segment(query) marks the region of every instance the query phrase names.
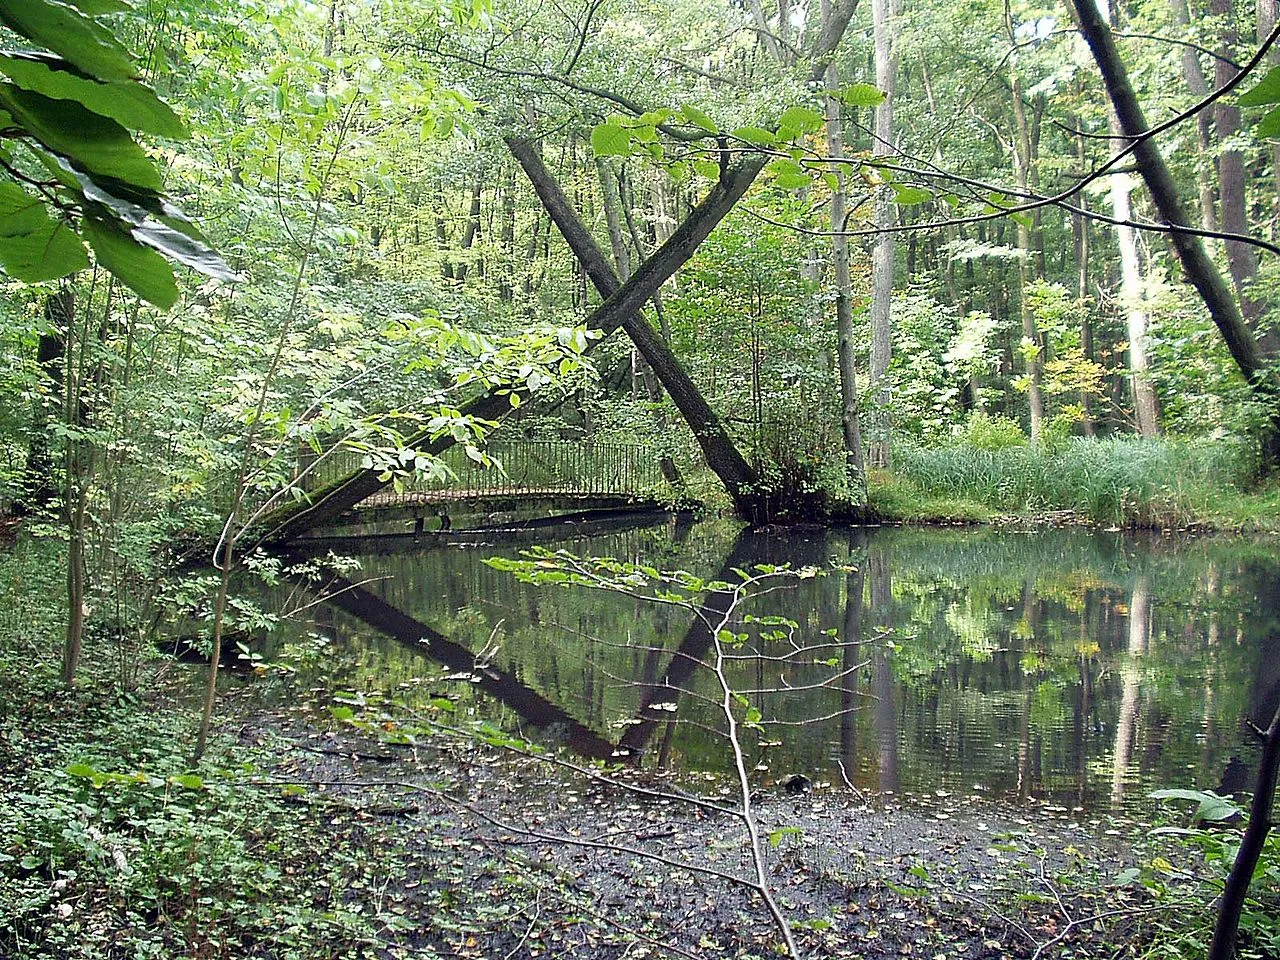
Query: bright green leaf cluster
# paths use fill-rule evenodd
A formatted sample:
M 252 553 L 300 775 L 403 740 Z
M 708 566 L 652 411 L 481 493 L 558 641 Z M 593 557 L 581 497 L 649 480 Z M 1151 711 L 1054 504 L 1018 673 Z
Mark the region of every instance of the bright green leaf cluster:
M 85 0 L 72 4 L 50 0 L 0 0 L 0 22 L 18 35 L 51 52 L 0 50 L 0 125 L 16 133 L 11 138 L 22 150 L 0 149 L 0 163 L 12 179 L 0 182 L 0 268 L 20 281 L 35 282 L 60 278 L 89 266 L 82 239 L 88 242 L 99 262 L 142 297 L 163 308 L 177 301 L 178 291 L 168 260 L 183 263 L 212 276 L 230 280 L 234 275 L 183 214 L 165 200 L 161 175 L 148 153 L 132 138 L 135 132 L 177 139 L 187 134 L 173 111 L 138 80 L 130 55 L 96 17 L 130 10 L 121 0 Z M 34 193 L 18 183 L 34 185 Z

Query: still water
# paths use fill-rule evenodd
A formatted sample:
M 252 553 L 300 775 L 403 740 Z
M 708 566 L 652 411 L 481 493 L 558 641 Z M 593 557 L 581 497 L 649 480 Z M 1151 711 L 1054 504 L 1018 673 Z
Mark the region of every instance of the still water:
M 1240 789 L 1257 755 L 1241 727 L 1245 716 L 1266 720 L 1280 697 L 1279 569 L 1271 542 L 1209 537 L 1178 539 L 1089 530 L 847 529 L 753 533 L 723 522 L 684 526 L 669 522 L 623 530 L 561 527 L 538 538 L 542 546 L 733 580 L 732 568 L 764 563 L 818 566 L 827 572 L 750 601 L 744 614 L 790 618 L 799 646 L 828 645 L 801 656 L 785 657 L 787 646 L 751 641 L 728 666 L 730 679 L 763 729 L 746 731 L 744 746 L 763 789 L 794 773 L 870 791 L 984 793 L 998 797 L 1030 797 L 1094 810 L 1125 809 L 1159 786 Z M 584 588 L 526 585 L 484 563 L 489 556 L 516 557 L 524 546 L 500 542 L 436 545 L 403 536 L 316 542 L 359 559 L 361 587 L 308 611 L 309 622 L 291 629 L 325 644 L 330 680 L 342 688 L 447 697 L 513 732 L 599 758 L 627 754 L 642 766 L 715 773 L 729 770 L 718 679 L 705 663 L 711 638 L 688 611 Z

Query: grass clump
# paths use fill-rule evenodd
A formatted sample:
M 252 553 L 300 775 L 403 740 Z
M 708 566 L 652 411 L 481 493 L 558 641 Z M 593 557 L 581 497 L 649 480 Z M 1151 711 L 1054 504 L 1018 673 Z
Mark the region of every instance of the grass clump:
M 1280 498 L 1275 494 L 1254 494 L 1246 489 L 1256 467 L 1246 444 L 1227 440 L 1174 441 L 1131 438 L 1050 438 L 1051 442 L 1036 445 L 1007 443 L 979 445 L 969 441 L 932 449 L 903 446 L 896 449 L 894 467 L 899 501 L 886 497 L 884 512 L 908 519 L 926 503 L 952 502 L 971 512 L 977 504 L 997 513 L 1033 515 L 1067 510 L 1084 521 L 1121 526 L 1165 528 L 1199 525 L 1275 529 L 1280 515 Z

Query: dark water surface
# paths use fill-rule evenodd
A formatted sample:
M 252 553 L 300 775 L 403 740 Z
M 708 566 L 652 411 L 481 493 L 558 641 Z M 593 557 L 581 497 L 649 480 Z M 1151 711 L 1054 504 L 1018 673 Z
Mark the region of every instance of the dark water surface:
M 800 644 L 839 644 L 795 660 L 776 659 L 786 646 L 758 645 L 773 660 L 747 656 L 731 662 L 731 678 L 763 720 L 764 731 L 745 734 L 749 758 L 764 788 L 793 773 L 876 791 L 1027 796 L 1090 809 L 1122 809 L 1158 786 L 1238 789 L 1257 755 L 1241 728 L 1242 717 L 1268 718 L 1280 696 L 1280 571 L 1271 542 L 1208 537 L 1179 539 L 1087 530 L 948 530 L 897 528 L 750 533 L 721 522 L 682 527 L 669 523 L 572 539 L 540 534 L 544 546 L 732 579 L 730 569 L 759 563 L 853 567 L 798 582 L 750 603 L 748 613 L 792 618 Z M 700 662 L 710 643 L 688 612 L 636 599 L 576 588 L 528 586 L 482 562 L 488 556 L 516 556 L 522 547 L 508 544 L 434 546 L 402 537 L 335 543 L 362 563 L 352 580 L 376 579 L 311 612 L 310 632 L 324 639 L 341 687 L 450 696 L 463 716 L 475 712 L 510 730 L 600 758 L 631 750 L 642 765 L 715 773 L 729 770 L 716 676 Z

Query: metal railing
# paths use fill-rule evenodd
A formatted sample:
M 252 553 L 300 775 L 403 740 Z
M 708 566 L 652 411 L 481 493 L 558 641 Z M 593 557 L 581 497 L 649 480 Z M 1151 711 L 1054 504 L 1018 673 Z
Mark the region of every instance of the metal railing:
M 529 494 L 625 495 L 634 496 L 656 493 L 664 483 L 654 449 L 642 445 L 545 440 L 495 440 L 485 445 L 484 452 L 493 464 L 476 463 L 460 444 L 452 447 L 440 457 L 448 471 L 444 477 L 423 472 L 409 475 L 400 483 L 404 493 L 442 493 L 451 498 Z M 340 451 L 330 455 L 317 473 L 317 485 L 325 485 L 360 469 L 362 457 L 357 453 Z M 374 495 L 387 500 L 393 489 L 389 486 L 384 494 Z

